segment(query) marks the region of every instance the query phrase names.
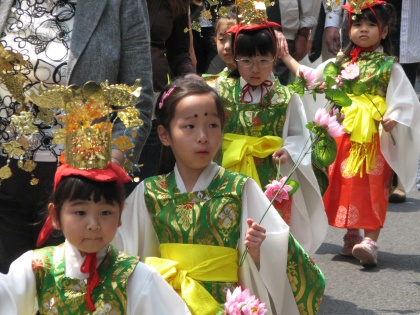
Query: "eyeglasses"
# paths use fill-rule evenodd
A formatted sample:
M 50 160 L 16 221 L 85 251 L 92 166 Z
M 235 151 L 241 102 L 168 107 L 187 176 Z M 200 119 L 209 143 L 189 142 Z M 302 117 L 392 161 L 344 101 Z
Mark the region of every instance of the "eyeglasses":
M 243 67 L 248 68 L 252 67 L 254 64 L 255 63 L 259 68 L 263 68 L 267 67 L 271 65 L 275 59 L 275 56 L 274 58 L 270 60 L 266 59 L 257 60 L 245 59 L 235 59 L 238 64 L 239 65 Z

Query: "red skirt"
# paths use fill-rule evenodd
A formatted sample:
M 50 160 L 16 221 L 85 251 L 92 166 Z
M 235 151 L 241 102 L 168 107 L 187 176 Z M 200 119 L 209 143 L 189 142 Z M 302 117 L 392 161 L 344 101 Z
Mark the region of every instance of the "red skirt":
M 345 168 L 351 146 L 350 135 L 346 134 L 335 139 L 337 143 L 337 156 L 333 164 L 328 167 L 329 186 L 323 198 L 328 219 L 330 225 L 339 228 L 376 230 L 383 227 L 387 210 L 393 171 L 384 159 L 379 147 L 379 135 L 377 134 L 372 141 L 377 141 L 377 150 L 376 155 L 375 168 L 371 170 L 369 175 L 365 172 L 366 168 L 365 162 L 362 167 L 363 171 L 361 177 L 358 171 L 356 175 L 349 177 L 343 177 L 342 172 Z

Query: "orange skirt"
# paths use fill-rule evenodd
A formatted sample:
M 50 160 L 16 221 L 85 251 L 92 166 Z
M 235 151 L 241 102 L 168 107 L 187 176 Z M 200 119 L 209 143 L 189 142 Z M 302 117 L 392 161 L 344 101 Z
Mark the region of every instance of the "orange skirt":
M 377 150 L 376 155 L 375 168 L 371 170 L 369 175 L 365 172 L 366 168 L 365 162 L 363 165 L 362 177 L 358 171 L 356 175 L 349 177 L 343 177 L 342 172 L 345 168 L 351 145 L 350 135 L 346 134 L 335 139 L 337 143 L 337 156 L 335 162 L 328 167 L 329 186 L 323 198 L 328 219 L 330 225 L 339 228 L 376 230 L 383 227 L 387 210 L 393 171 L 384 159 L 379 147 L 379 135 L 377 134 L 372 141 L 377 141 Z

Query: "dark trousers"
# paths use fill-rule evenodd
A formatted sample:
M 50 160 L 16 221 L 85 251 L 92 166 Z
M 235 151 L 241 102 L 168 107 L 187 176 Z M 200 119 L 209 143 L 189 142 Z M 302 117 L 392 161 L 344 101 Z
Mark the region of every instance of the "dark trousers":
M 31 174 L 18 168 L 16 159 L 12 159 L 9 165 L 13 173 L 12 177 L 2 181 L 0 185 L 0 272 L 7 273 L 12 262 L 26 251 L 31 250 L 35 248 L 37 238 L 47 213 L 47 207 L 53 188 L 53 181 L 57 163 L 53 162 L 39 162 L 33 172 L 35 178 L 39 179 L 38 185 L 30 185 Z M 58 244 L 62 242 L 63 238 L 53 239 L 46 245 Z M 0 168 L 6 165 L 6 157 L 0 157 Z

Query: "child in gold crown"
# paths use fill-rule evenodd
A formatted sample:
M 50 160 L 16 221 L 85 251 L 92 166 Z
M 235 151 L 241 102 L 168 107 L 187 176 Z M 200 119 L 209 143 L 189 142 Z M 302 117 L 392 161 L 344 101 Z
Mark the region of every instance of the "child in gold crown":
M 356 78 L 358 85 L 367 87 L 364 93 L 346 92 L 352 101 L 350 106 L 341 108 L 341 112 L 344 116 L 343 126 L 346 133 L 336 139 L 338 153 L 335 161 L 328 169 L 330 184 L 323 198 L 330 226 L 347 229 L 341 254 L 347 256 L 355 256 L 364 267 L 373 267 L 377 265 L 378 238 L 385 221 L 393 169 L 408 192 L 414 184 L 416 178 L 417 160 L 420 150 L 419 132 L 420 126 L 420 104 L 417 96 L 402 68 L 392 56 L 392 48 L 389 35 L 396 13 L 392 5 L 380 0 L 367 0 L 365 1 L 350 1 L 342 7 L 348 11 L 350 42 L 341 55 L 335 60 L 328 60 L 316 69 L 308 69 L 302 66 L 289 55 L 283 56 L 283 60 L 294 73 L 303 70 L 312 71 L 318 82 L 323 81 L 323 69 L 332 61 L 344 78 L 346 68 L 359 73 Z M 364 230 L 364 235 L 360 235 L 360 230 Z
M 125 199 L 122 184 L 130 180 L 126 172 L 117 165 L 109 163 L 107 168 L 83 170 L 64 164 L 57 168 L 54 181 L 54 192 L 48 208 L 52 223 L 55 228 L 62 231 L 66 239 L 63 245 L 28 251 L 12 263 L 8 274 L 0 274 L 0 315 L 33 315 L 38 310 L 40 314 L 175 314 L 190 314 L 185 304 L 159 274 L 151 268 L 138 261 L 138 257 L 130 256 L 115 249 L 110 243 L 121 223 L 121 215 Z

